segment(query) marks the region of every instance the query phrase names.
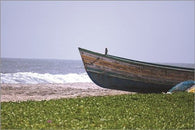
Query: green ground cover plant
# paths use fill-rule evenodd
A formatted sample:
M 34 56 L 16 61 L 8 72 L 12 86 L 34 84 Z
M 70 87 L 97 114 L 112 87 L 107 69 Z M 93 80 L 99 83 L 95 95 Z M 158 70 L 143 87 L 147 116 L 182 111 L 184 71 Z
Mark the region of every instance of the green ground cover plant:
M 194 94 L 188 93 L 176 93 L 174 94 L 139 94 L 127 95 L 111 96 L 95 97 L 91 97 L 68 99 L 64 99 L 45 101 L 37 101 L 15 102 L 1 102 L 1 129 L 42 129 L 40 128 L 49 129 L 107 129 L 123 129 L 121 128 L 130 129 L 190 129 L 194 129 Z

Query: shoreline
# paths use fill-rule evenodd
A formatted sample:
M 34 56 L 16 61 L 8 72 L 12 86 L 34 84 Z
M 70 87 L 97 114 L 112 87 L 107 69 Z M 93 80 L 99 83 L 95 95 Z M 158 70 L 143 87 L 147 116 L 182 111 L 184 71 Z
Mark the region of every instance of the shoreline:
M 49 100 L 53 99 L 70 98 L 88 97 L 93 96 L 105 96 L 114 95 L 129 94 L 133 94 L 136 92 L 131 92 L 118 90 L 114 90 L 110 89 L 102 88 L 93 83 L 68 83 L 64 84 L 1 84 L 1 102 L 10 102 L 8 101 L 16 102 L 32 100 L 34 101 Z

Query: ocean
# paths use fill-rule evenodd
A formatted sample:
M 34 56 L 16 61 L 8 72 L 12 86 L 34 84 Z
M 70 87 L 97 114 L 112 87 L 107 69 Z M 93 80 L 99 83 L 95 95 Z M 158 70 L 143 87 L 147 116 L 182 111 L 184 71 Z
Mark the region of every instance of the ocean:
M 22 84 L 30 84 L 51 83 L 66 83 L 87 82 L 92 82 L 88 76 L 84 68 L 83 64 L 81 60 L 63 60 L 43 59 L 23 59 L 1 58 L 1 83 Z
M 22 84 L 35 84 L 46 83 L 44 84 L 51 83 L 79 83 L 77 82 L 87 83 L 92 82 L 90 78 L 88 76 L 84 68 L 83 64 L 81 60 L 64 60 L 44 59 L 19 59 L 5 58 L 1 58 L 1 71 L 0 69 L 1 75 L 1 83 Z M 194 68 L 194 64 L 173 64 L 165 63 L 163 64 L 178 66 L 185 67 Z

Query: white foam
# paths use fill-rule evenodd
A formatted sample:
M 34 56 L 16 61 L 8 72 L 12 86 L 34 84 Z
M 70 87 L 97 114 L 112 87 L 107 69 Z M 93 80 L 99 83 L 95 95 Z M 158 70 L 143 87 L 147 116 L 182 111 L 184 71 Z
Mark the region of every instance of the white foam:
M 88 82 L 92 82 L 90 78 L 88 77 L 87 73 L 83 73 L 79 74 L 75 73 L 64 74 L 50 74 L 48 73 L 42 74 L 30 72 L 19 72 L 17 73 L 7 73 L 5 74 L 1 73 L 1 83 L 9 83 L 16 84 L 20 83 L 25 84 L 30 84 L 47 83 L 74 83 L 83 82 L 81 83 Z

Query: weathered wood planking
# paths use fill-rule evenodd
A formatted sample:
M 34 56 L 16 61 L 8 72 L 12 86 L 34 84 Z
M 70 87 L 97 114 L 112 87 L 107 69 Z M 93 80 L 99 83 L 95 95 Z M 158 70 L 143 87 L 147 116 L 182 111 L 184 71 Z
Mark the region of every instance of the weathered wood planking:
M 103 87 L 120 89 L 125 87 L 125 89 L 131 88 L 144 89 L 152 91 L 153 88 L 156 91 L 166 90 L 170 88 L 174 85 L 180 82 L 188 80 L 194 80 L 194 69 L 189 68 L 177 67 L 172 66 L 155 64 L 137 61 L 127 59 L 109 55 L 106 55 L 79 48 L 80 53 L 86 70 L 91 79 L 97 84 Z M 117 80 L 118 82 L 113 81 L 113 79 Z M 138 85 L 142 85 L 143 86 L 138 86 Z M 146 86 L 148 87 L 143 87 Z

